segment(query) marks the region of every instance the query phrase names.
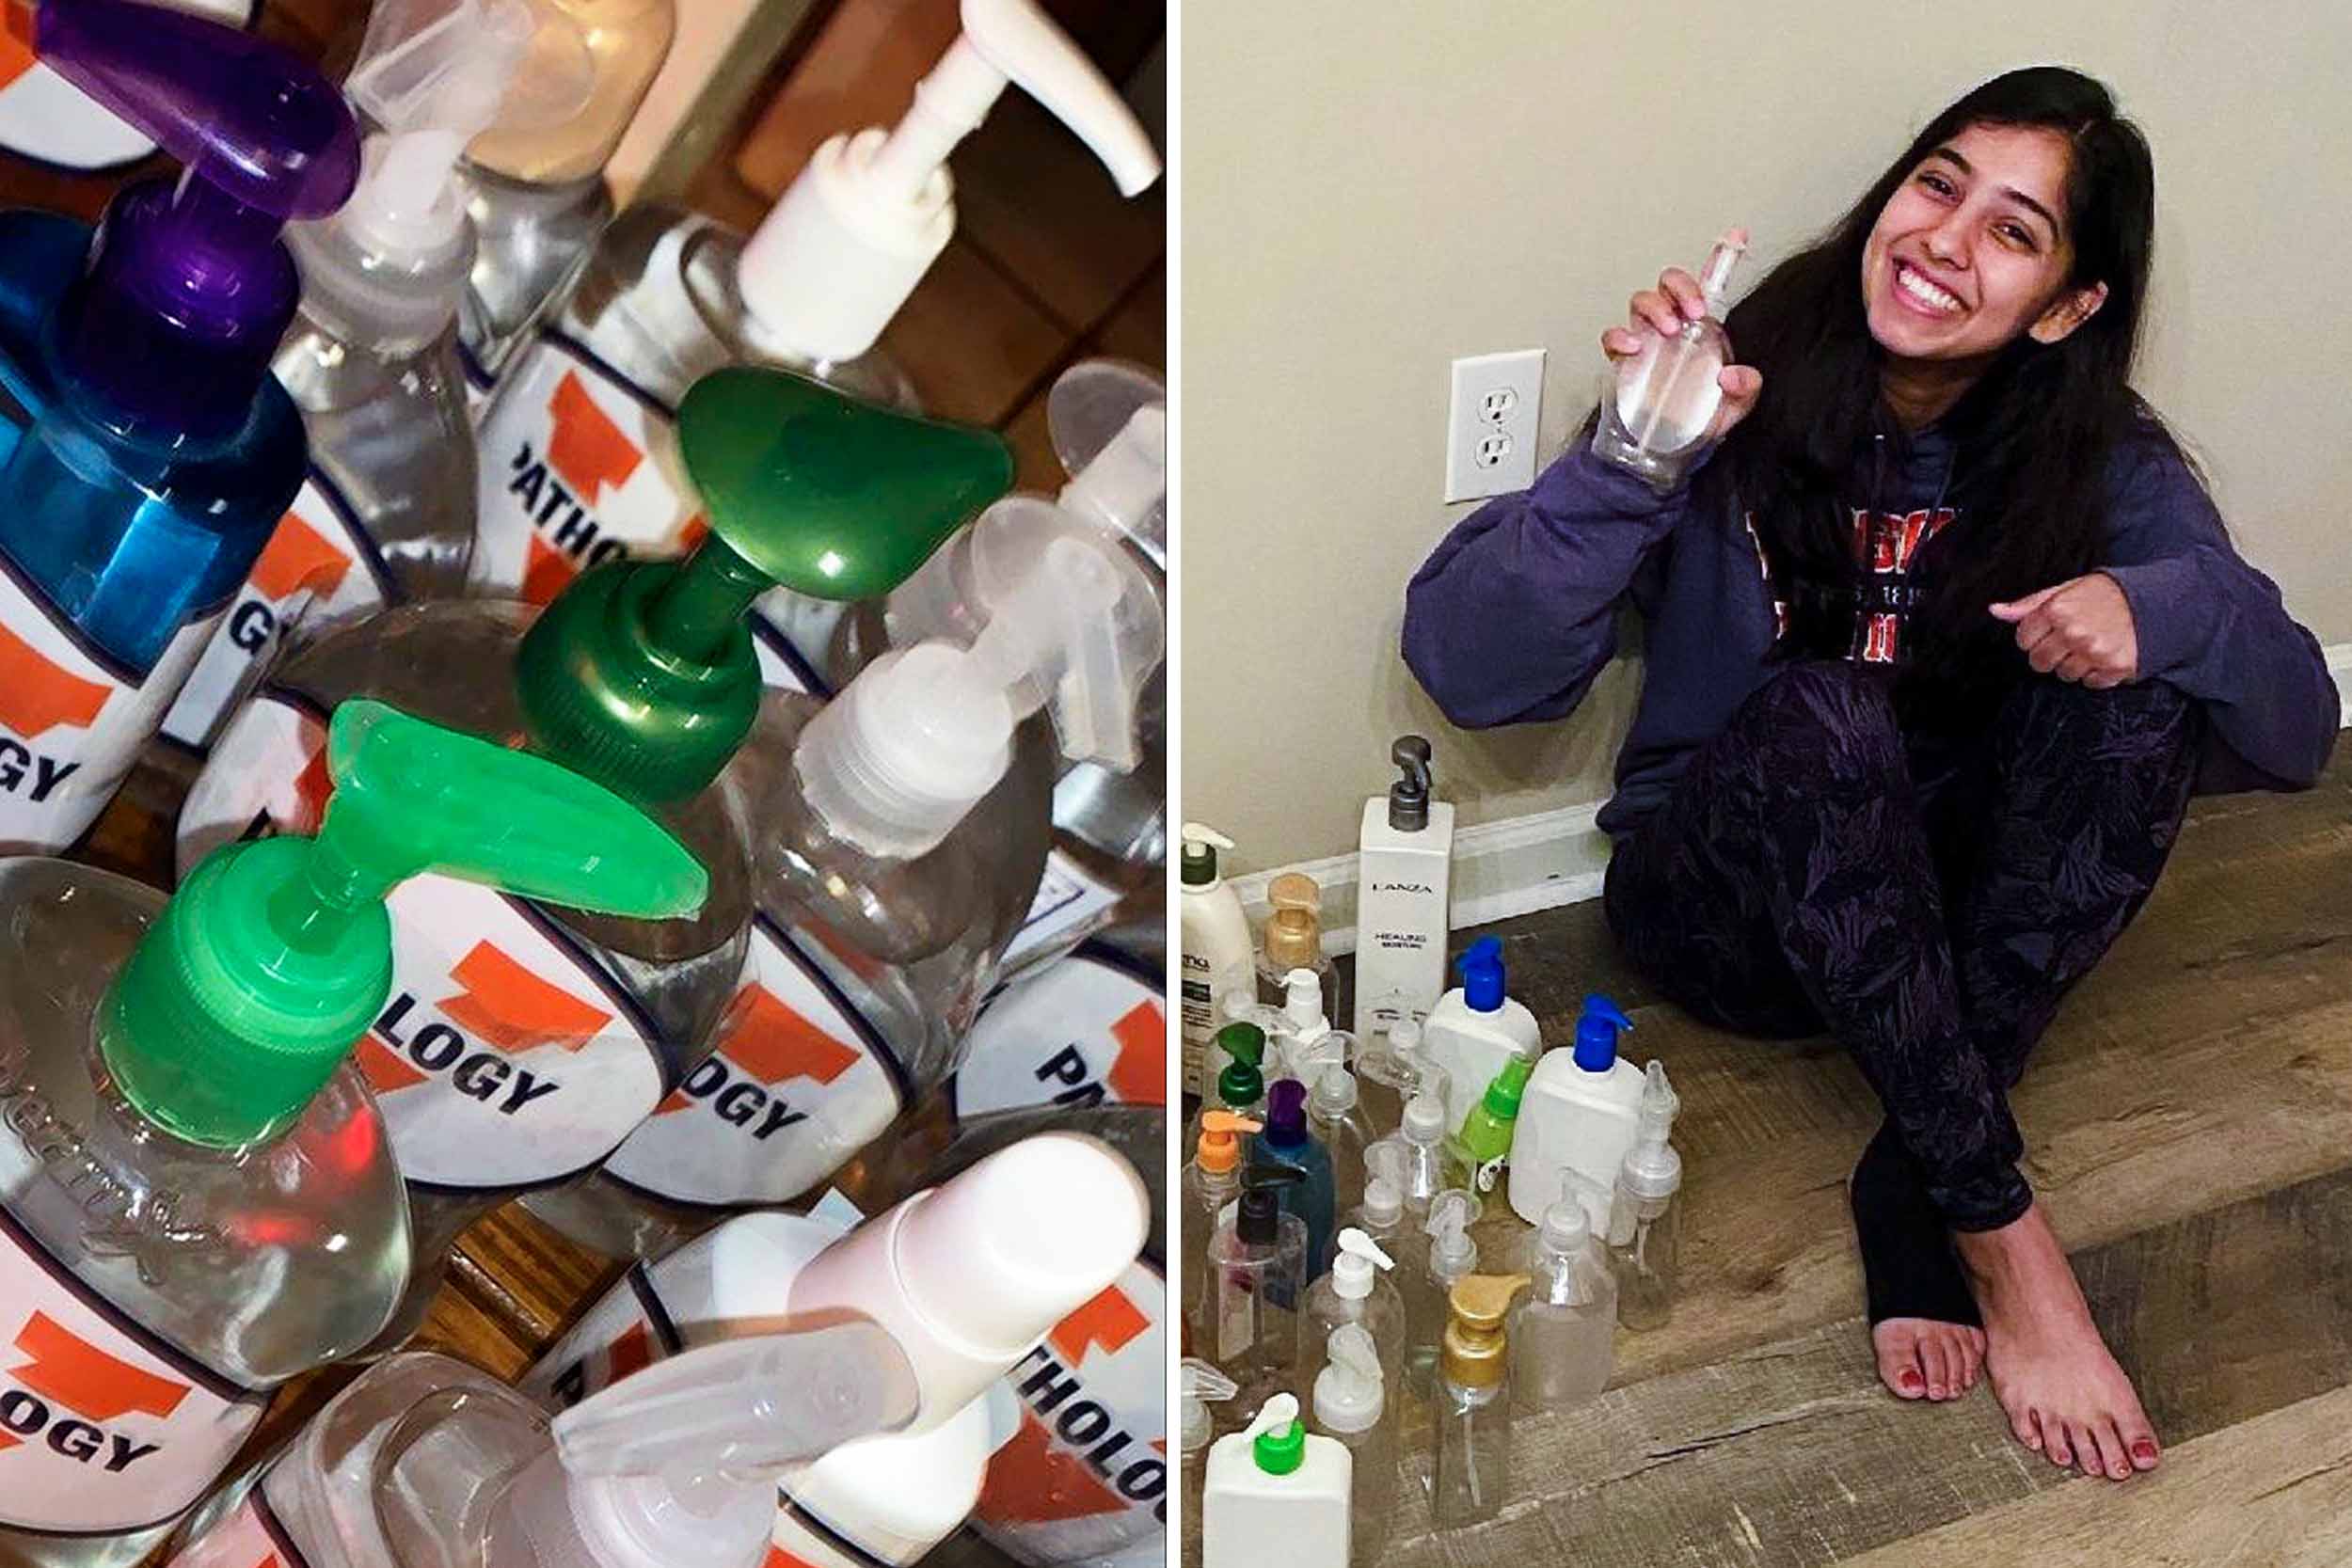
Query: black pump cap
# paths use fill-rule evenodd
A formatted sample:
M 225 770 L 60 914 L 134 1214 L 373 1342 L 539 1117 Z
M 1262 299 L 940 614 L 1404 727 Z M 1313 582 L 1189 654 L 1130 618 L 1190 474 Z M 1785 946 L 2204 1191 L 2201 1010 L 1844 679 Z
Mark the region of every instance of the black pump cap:
M 1279 1240 L 1279 1192 L 1305 1180 L 1305 1172 L 1299 1167 L 1284 1164 L 1254 1164 L 1246 1168 L 1243 1178 L 1243 1192 L 1237 1205 L 1236 1234 L 1242 1243 L 1258 1245 L 1272 1245 Z
M 1388 817 L 1390 828 L 1402 832 L 1418 832 L 1427 829 L 1432 788 L 1431 748 L 1427 739 L 1415 734 L 1400 737 L 1392 744 L 1391 760 L 1405 776 L 1390 787 Z

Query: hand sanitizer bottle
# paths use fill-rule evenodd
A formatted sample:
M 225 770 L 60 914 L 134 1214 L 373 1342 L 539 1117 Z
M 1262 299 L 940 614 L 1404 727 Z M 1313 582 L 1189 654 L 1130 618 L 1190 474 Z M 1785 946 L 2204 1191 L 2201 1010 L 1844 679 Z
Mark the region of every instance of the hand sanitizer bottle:
M 1311 1076 L 1307 1110 L 1310 1132 L 1322 1144 L 1331 1162 L 1336 1207 L 1343 1213 L 1362 1199 L 1368 1181 L 1367 1157 L 1373 1135 L 1358 1105 L 1359 1092 L 1356 1076 L 1347 1069 L 1342 1053 L 1349 1037 L 1334 1030 L 1312 1050 L 1325 1056 Z
M 1210 1402 L 1229 1402 L 1238 1394 L 1238 1386 L 1210 1363 L 1188 1355 L 1180 1364 L 1180 1390 L 1182 1401 L 1181 1450 L 1182 1483 L 1180 1568 L 1202 1568 L 1201 1516 L 1208 1457 L 1215 1433 Z
M 1486 936 L 1473 942 L 1459 961 L 1462 985 L 1445 993 L 1432 1008 L 1422 1029 L 1422 1049 L 1445 1071 L 1447 1087 L 1447 1126 L 1450 1131 L 1463 1128 L 1507 1061 L 1519 1056 L 1532 1062 L 1544 1051 L 1538 1025 L 1530 1009 L 1505 994 L 1505 973 L 1500 938 Z
M 1219 853 L 1232 851 L 1234 843 L 1212 828 L 1188 822 L 1183 826 L 1180 871 L 1181 970 L 1180 974 L 1184 1063 L 1179 1086 L 1210 1088 L 1221 1068 L 1208 1049 L 1224 1021 L 1218 1017 L 1218 1001 L 1235 990 L 1253 997 L 1254 958 L 1248 921 L 1236 892 L 1220 875 Z
M 686 1561 L 719 1568 L 757 1568 L 769 1559 L 778 1479 L 788 1469 L 849 1443 L 904 1428 L 920 1402 L 914 1367 L 887 1331 L 867 1322 L 803 1326 L 700 1347 L 643 1370 L 550 1421 L 540 1405 L 469 1366 L 436 1354 L 404 1354 L 377 1365 L 333 1399 L 256 1478 L 206 1507 L 164 1568 L 294 1560 L 310 1568 L 367 1564 L 424 1568 L 457 1562 L 484 1568 L 664 1568 Z
M 472 546 L 477 473 L 453 328 L 474 247 L 455 164 L 467 137 L 489 121 L 533 37 L 532 12 L 523 0 L 389 0 L 377 6 L 345 92 L 371 121 L 358 189 L 336 215 L 291 227 L 286 238 L 303 276 L 302 306 L 274 367 L 307 422 L 310 473 L 163 724 L 166 736 L 200 752 L 280 640 L 361 617 L 393 601 L 460 594 Z
M 113 875 L 47 859 L 0 861 L 0 897 L 12 914 L 0 940 L 0 1334 L 20 1354 L 0 1378 L 17 1441 L 0 1452 L 0 1557 L 10 1562 L 114 1565 L 138 1561 L 231 1460 L 278 1384 L 352 1354 L 377 1333 L 400 1298 L 413 1255 L 399 1176 L 366 1082 L 344 1060 L 385 1005 L 392 970 L 386 895 L 427 865 L 554 899 L 654 914 L 691 909 L 707 883 L 685 849 L 612 794 L 550 765 L 361 703 L 338 710 L 326 759 L 338 792 L 316 838 L 283 837 L 226 847 L 199 865 L 171 900 Z M 99 1443 L 118 1463 L 90 1464 Z
M 1252 1164 L 1243 1174 L 1243 1191 L 1232 1219 L 1221 1224 L 1210 1242 L 1202 1339 L 1209 1357 L 1249 1394 L 1279 1386 L 1295 1375 L 1299 1354 L 1299 1317 L 1307 1284 L 1308 1236 L 1305 1222 L 1280 1206 L 1283 1191 L 1302 1179 L 1296 1167 Z
M 670 459 L 676 404 L 693 380 L 724 366 L 755 362 L 796 370 L 873 401 L 914 406 L 912 387 L 873 345 L 951 237 L 956 219 L 946 157 L 1015 83 L 1071 125 L 1113 170 L 1122 191 L 1134 196 L 1156 180 L 1161 166 L 1147 135 L 1124 103 L 1033 0 L 964 0 L 961 34 L 923 84 L 899 126 L 828 140 L 749 240 L 703 216 L 647 203 L 632 208 L 609 228 L 558 315 L 520 352 L 481 420 L 481 531 L 471 570 L 478 590 L 542 602 L 581 567 L 618 552 L 652 558 L 681 554 L 696 537 L 700 505 Z M 813 690 L 831 646 L 841 600 L 772 594 L 761 608 L 779 683 Z
M 1427 1015 L 1444 990 L 1445 956 L 1450 922 L 1450 876 L 1455 810 L 1451 803 L 1433 800 L 1429 741 L 1420 736 L 1405 736 L 1394 743 L 1391 755 L 1403 777 L 1385 795 L 1367 800 L 1360 827 L 1355 995 L 1375 1002 L 1369 1018 L 1359 1006 L 1351 1026 L 1358 1035 L 1370 1035 L 1407 1012 Z
M 1506 1394 L 1508 1350 L 1505 1326 L 1513 1297 L 1529 1284 L 1528 1276 L 1471 1275 L 1456 1282 L 1451 1293 L 1434 1419 L 1436 1447 L 1432 1481 L 1431 1519 L 1440 1528 L 1457 1528 L 1496 1517 L 1510 1486 L 1512 1418 Z
M 1619 1283 L 1619 1322 L 1629 1330 L 1661 1327 L 1668 1321 L 1678 1271 L 1679 1208 L 1674 1201 L 1681 1184 L 1682 1162 L 1668 1140 L 1679 1103 L 1667 1081 L 1662 1062 L 1650 1062 L 1636 1140 L 1619 1170 L 1608 1233 L 1610 1262 Z
M 1356 1069 L 1366 1117 L 1376 1137 L 1384 1137 L 1401 1131 L 1406 1104 L 1426 1087 L 1443 1103 L 1449 1087 L 1445 1071 L 1423 1048 L 1422 1021 L 1408 1013 L 1398 1017 L 1383 1033 L 1372 1037 L 1360 1053 Z
M 1611 1370 L 1618 1304 L 1618 1288 L 1590 1226 L 1573 1171 L 1563 1171 L 1559 1199 L 1545 1211 L 1541 1226 L 1531 1237 L 1531 1291 L 1513 1311 L 1510 1326 L 1512 1392 L 1521 1410 L 1549 1412 L 1598 1395 L 1606 1386 Z
M 541 0 L 537 33 L 519 86 L 495 125 L 475 137 L 468 150 L 469 214 L 479 238 L 461 316 L 461 345 L 472 407 L 481 408 L 546 310 L 561 300 L 612 218 L 614 205 L 603 173 L 665 62 L 676 30 L 674 0 Z
M 1618 1169 L 1634 1140 L 1645 1085 L 1644 1072 L 1618 1054 L 1618 1034 L 1633 1025 L 1611 999 L 1595 993 L 1585 997 L 1573 1049 L 1547 1053 L 1537 1064 L 1525 1094 L 1513 1153 L 1509 1196 L 1515 1213 L 1535 1225 L 1559 1189 L 1563 1169 L 1578 1174 L 1594 1231 L 1606 1232 L 1608 1198 Z
M 1427 1400 L 1436 1393 L 1435 1377 L 1449 1318 L 1453 1286 L 1475 1272 L 1478 1260 L 1476 1245 L 1467 1232 L 1473 1216 L 1470 1195 L 1454 1188 L 1439 1193 L 1430 1206 L 1423 1228 L 1429 1239 L 1425 1266 L 1400 1281 L 1408 1314 L 1405 1385 L 1418 1398 Z
M 1276 1551 L 1290 1568 L 1346 1568 L 1350 1560 L 1350 1504 L 1353 1465 L 1350 1449 L 1331 1437 L 1309 1434 L 1297 1418 L 1299 1406 L 1295 1396 L 1280 1392 L 1266 1401 L 1248 1429 L 1216 1441 L 1210 1453 L 1202 1510 L 1203 1568 L 1258 1568 Z
M 1373 1172 L 1365 1183 L 1363 1202 L 1347 1215 L 1349 1225 L 1361 1232 L 1371 1241 L 1393 1251 L 1406 1241 L 1406 1212 L 1400 1185 L 1388 1171 L 1390 1164 L 1367 1151 L 1367 1169 Z
M 1195 1159 L 1184 1167 L 1182 1194 L 1180 1299 L 1186 1316 L 1199 1325 L 1207 1298 L 1209 1243 L 1241 1191 L 1242 1136 L 1258 1132 L 1263 1124 L 1227 1110 L 1212 1109 L 1201 1116 Z
M 0 743 L 17 758 L 0 796 L 0 847 L 56 851 L 77 840 L 96 818 L 163 720 L 303 481 L 307 446 L 300 418 L 268 364 L 295 312 L 300 283 L 280 226 L 331 213 L 350 195 L 359 168 L 357 129 L 343 99 L 316 69 L 282 48 L 209 21 L 124 0 L 46 0 L 10 11 L 10 29 L 47 67 L 152 137 L 186 169 L 123 187 L 96 231 L 63 215 L 10 211 L 0 222 Z
M 1417 1227 L 1429 1215 L 1434 1199 L 1447 1188 L 1445 1105 L 1433 1089 L 1425 1089 L 1407 1102 L 1400 1132 L 1377 1145 L 1394 1150 L 1391 1175 L 1399 1185 L 1406 1213 Z M 1469 1222 L 1474 1222 L 1485 1208 L 1475 1195 L 1465 1190 L 1463 1195 L 1470 1204 Z M 1367 1170 L 1375 1164 L 1375 1151 L 1367 1149 Z
M 1462 1186 L 1482 1197 L 1494 1190 L 1509 1165 L 1525 1087 L 1534 1065 L 1528 1058 L 1515 1056 L 1505 1061 L 1482 1098 L 1447 1146 L 1447 1181 L 1450 1186 Z
M 751 1144 L 780 1168 L 839 1163 L 825 1130 L 850 1118 L 837 1102 L 897 1101 L 880 993 L 847 961 L 756 914 L 750 851 L 780 852 L 777 823 L 754 827 L 731 771 L 748 747 L 790 745 L 764 727 L 795 716 L 767 705 L 746 619 L 752 600 L 777 579 L 858 594 L 886 590 L 1009 480 L 1010 461 L 998 437 L 870 407 L 785 372 L 741 370 L 710 378 L 686 406 L 684 453 L 709 505 L 713 530 L 685 562 L 612 563 L 542 612 L 510 602 L 444 601 L 401 606 L 331 633 L 283 659 L 232 720 L 182 810 L 181 863 L 253 829 L 300 830 L 315 817 L 319 717 L 348 696 L 373 695 L 501 744 L 516 740 L 654 810 L 711 870 L 713 895 L 692 920 L 659 924 L 558 914 L 437 879 L 406 887 L 393 903 L 399 970 L 391 1005 L 361 1050 L 406 1177 L 421 1266 L 385 1350 L 419 1323 L 456 1234 L 507 1197 L 581 1178 L 674 1095 L 706 1125 L 714 1160 Z M 719 1044 L 766 1069 L 749 1081 L 706 1069 Z M 737 1119 L 715 1124 L 700 1101 L 722 1101 Z
M 1395 1285 L 1382 1275 L 1395 1266 L 1393 1260 L 1366 1232 L 1349 1226 L 1339 1233 L 1336 1257 L 1330 1271 L 1309 1289 L 1302 1338 L 1310 1359 L 1303 1361 L 1298 1370 L 1302 1383 L 1312 1376 L 1319 1365 L 1314 1354 L 1335 1328 L 1351 1323 L 1364 1327 L 1371 1336 L 1384 1375 L 1391 1386 L 1401 1386 L 1407 1332 L 1404 1297 Z
M 1643 349 L 1605 375 L 1592 450 L 1602 458 L 1636 473 L 1662 491 L 1678 485 L 1704 446 L 1702 439 L 1722 403 L 1720 373 L 1731 361 L 1731 347 L 1721 325 L 1729 280 L 1747 245 L 1746 230 L 1734 229 L 1717 244 L 1700 279 L 1707 313 L 1670 339 L 1645 331 Z
M 1381 1561 L 1392 1521 L 1398 1466 L 1396 1423 L 1389 1418 L 1387 1392 L 1391 1375 L 1376 1354 L 1371 1335 L 1361 1323 L 1342 1323 L 1327 1335 L 1327 1362 L 1312 1381 L 1313 1432 L 1342 1444 L 1350 1452 L 1350 1560 L 1356 1568 L 1374 1568 Z

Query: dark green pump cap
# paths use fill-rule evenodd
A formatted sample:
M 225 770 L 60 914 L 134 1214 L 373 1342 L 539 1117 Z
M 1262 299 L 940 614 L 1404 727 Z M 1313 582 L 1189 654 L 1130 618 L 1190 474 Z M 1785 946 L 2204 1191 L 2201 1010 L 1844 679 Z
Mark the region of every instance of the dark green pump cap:
M 1220 1100 L 1229 1107 L 1245 1107 L 1256 1104 L 1265 1092 L 1262 1067 L 1266 1045 L 1264 1031 L 1257 1025 L 1241 1021 L 1227 1025 L 1215 1037 L 1215 1043 L 1232 1058 L 1218 1075 L 1217 1087 Z
M 738 366 L 697 381 L 679 406 L 678 431 L 686 472 L 702 498 L 711 531 L 684 562 L 609 562 L 583 575 L 552 603 L 525 637 L 516 660 L 517 697 L 538 749 L 638 802 L 686 800 L 713 781 L 751 730 L 763 685 L 745 614 L 774 585 L 821 600 L 852 601 L 882 596 L 904 581 L 967 519 L 1010 488 L 1014 466 L 1009 447 L 993 432 L 917 417 L 855 400 L 819 383 L 779 370 Z

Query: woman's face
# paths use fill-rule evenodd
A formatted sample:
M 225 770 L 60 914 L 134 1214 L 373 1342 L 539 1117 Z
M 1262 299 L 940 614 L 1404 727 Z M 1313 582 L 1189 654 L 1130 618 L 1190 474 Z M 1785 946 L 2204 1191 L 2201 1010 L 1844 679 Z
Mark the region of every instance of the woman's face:
M 1883 208 L 1866 245 L 1862 283 L 1868 327 L 1881 347 L 1899 358 L 1952 363 L 1989 358 L 2026 332 L 2050 344 L 2080 326 L 2105 299 L 2105 285 L 2068 289 L 2073 249 L 2062 222 L 2069 147 L 2058 134 L 2040 128 L 1973 125 L 1958 134 L 1919 162 Z

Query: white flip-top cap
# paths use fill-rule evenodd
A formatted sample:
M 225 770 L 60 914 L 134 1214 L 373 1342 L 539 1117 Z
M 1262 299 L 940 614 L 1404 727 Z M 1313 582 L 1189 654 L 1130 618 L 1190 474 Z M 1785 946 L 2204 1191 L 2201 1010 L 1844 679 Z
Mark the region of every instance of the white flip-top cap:
M 744 248 L 740 261 L 740 290 L 767 341 L 814 360 L 848 360 L 867 352 L 946 245 L 956 225 L 947 153 L 980 124 L 1009 83 L 1019 86 L 1071 127 L 1105 164 L 1123 195 L 1136 196 L 1159 178 L 1160 160 L 1141 124 L 1092 64 L 1032 0 L 961 0 L 961 34 L 917 87 L 913 103 L 893 132 L 872 128 L 825 141 Z
M 1341 1230 L 1337 1241 L 1339 1254 L 1332 1266 L 1333 1289 L 1344 1300 L 1361 1300 L 1370 1296 L 1375 1287 L 1377 1271 L 1393 1269 L 1393 1259 L 1360 1228 L 1350 1227 Z
M 1240 1391 L 1237 1384 L 1208 1361 L 1187 1356 L 1180 1365 L 1180 1391 L 1182 1402 L 1180 1443 L 1182 1451 L 1190 1453 L 1208 1444 L 1213 1434 L 1213 1418 L 1206 1405 L 1233 1399 Z
M 1328 1362 L 1316 1378 L 1312 1390 L 1314 1411 L 1318 1422 L 1332 1433 L 1353 1434 L 1372 1430 L 1381 1419 L 1386 1407 L 1383 1373 L 1375 1341 L 1363 1325 L 1344 1323 L 1332 1330 L 1328 1338 Z
M 794 1280 L 788 1303 L 793 1317 L 836 1309 L 857 1312 L 887 1327 L 914 1363 L 924 1398 L 920 1425 L 927 1429 L 982 1393 L 1060 1320 L 1108 1288 L 1134 1261 L 1148 1234 L 1151 1202 L 1129 1163 L 1101 1140 L 1072 1132 L 1035 1135 L 998 1151 L 844 1238 L 810 1262 Z
M 887 1331 L 871 1323 L 852 1322 L 715 1342 L 657 1362 L 554 1418 L 549 1449 L 520 1472 L 491 1507 L 484 1568 L 675 1568 L 683 1562 L 718 1568 L 758 1568 L 773 1530 L 776 1481 L 790 1467 L 861 1438 L 904 1428 L 921 1405 L 914 1366 Z

